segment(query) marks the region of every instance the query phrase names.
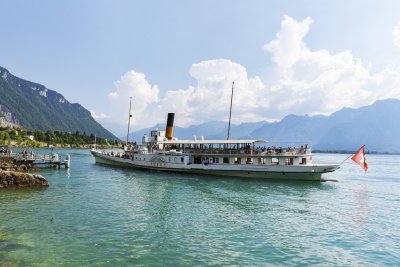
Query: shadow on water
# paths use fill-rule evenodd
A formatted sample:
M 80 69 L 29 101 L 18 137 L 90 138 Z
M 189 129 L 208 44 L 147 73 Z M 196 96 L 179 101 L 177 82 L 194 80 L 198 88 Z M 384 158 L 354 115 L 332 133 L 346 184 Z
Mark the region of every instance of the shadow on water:
M 226 199 L 243 198 L 243 196 L 248 196 L 248 198 L 252 198 L 278 196 L 290 196 L 305 197 L 314 191 L 327 190 L 331 190 L 336 187 L 331 184 L 323 183 L 316 181 L 301 181 L 261 179 L 250 179 L 235 177 L 225 177 L 213 176 L 193 175 L 189 180 L 187 176 L 181 175 L 178 179 L 186 180 L 188 185 L 192 185 L 195 190 L 199 190 L 211 197 L 218 198 L 222 200 Z
M 201 210 L 205 207 L 213 207 L 207 212 L 213 212 L 221 209 L 224 211 L 229 210 L 246 213 L 254 213 L 280 210 L 284 212 L 296 213 L 307 212 L 309 210 L 301 208 L 303 204 L 312 203 L 321 196 L 337 189 L 337 183 L 331 182 L 260 179 L 193 174 L 189 174 L 128 168 L 123 168 L 100 164 L 96 164 L 97 167 L 112 170 L 115 174 L 113 178 L 119 180 L 129 192 L 125 195 L 136 195 L 133 190 L 140 190 L 139 194 L 148 198 L 143 204 L 157 202 L 161 206 L 167 206 L 164 210 L 169 210 L 179 207 L 190 205 L 192 209 L 194 206 Z M 292 205 L 298 205 L 297 209 Z
M 1 237 L 0 235 L 0 266 L 9 266 L 10 260 L 13 261 L 7 257 L 11 254 L 10 253 L 24 250 L 25 251 L 33 249 L 27 245 L 23 244 L 20 244 L 16 239 L 9 237 Z M 29 264 L 24 264 L 24 266 L 29 266 Z
M 0 202 L 4 202 L 4 203 L 22 200 L 23 201 L 27 201 L 30 199 L 34 198 L 38 195 L 45 194 L 45 193 L 48 189 L 48 187 L 41 187 L 39 188 L 9 188 L 1 189 L 0 200 Z
M 114 167 L 107 165 L 98 165 L 104 168 L 110 168 L 118 171 L 120 177 L 127 182 L 132 179 L 132 183 L 140 182 L 142 190 L 147 190 L 153 192 L 152 196 L 157 195 L 166 197 L 166 194 L 189 194 L 184 197 L 193 198 L 197 198 L 201 201 L 210 201 L 216 204 L 249 211 L 263 209 L 271 203 L 281 200 L 286 200 L 300 202 L 307 202 L 313 199 L 315 194 L 337 189 L 336 183 L 332 182 L 283 180 L 262 179 L 218 176 L 211 175 L 189 174 L 127 168 Z M 168 198 L 170 204 L 175 202 Z

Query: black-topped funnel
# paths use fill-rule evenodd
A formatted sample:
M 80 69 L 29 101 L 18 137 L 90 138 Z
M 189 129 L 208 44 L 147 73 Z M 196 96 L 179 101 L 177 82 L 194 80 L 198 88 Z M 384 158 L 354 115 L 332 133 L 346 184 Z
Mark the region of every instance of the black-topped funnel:
M 174 119 L 174 115 L 176 114 L 172 113 L 168 113 L 166 129 L 166 137 L 168 140 L 172 140 L 173 136 L 173 131 Z

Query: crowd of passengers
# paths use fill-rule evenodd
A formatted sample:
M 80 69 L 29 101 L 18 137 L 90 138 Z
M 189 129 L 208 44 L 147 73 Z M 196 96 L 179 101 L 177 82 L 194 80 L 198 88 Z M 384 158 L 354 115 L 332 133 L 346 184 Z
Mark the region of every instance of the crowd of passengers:
M 106 155 L 116 157 L 125 159 L 129 159 L 131 157 L 128 154 L 124 153 L 115 153 L 112 151 L 107 153 L 106 154 Z
M 240 147 L 239 148 L 238 150 L 243 150 L 250 154 L 272 154 L 270 155 L 285 153 L 290 152 L 288 153 L 299 154 L 305 154 L 308 148 L 307 144 L 303 145 L 302 144 L 300 148 L 299 148 L 288 146 L 290 147 L 285 148 L 272 146 L 273 147 L 267 147 L 265 146 L 261 147 L 252 146 L 248 145 Z M 207 147 L 203 145 L 198 146 L 200 147 L 193 148 L 196 149 L 207 149 L 207 148 Z M 231 148 L 227 150 L 237 150 L 236 145 L 235 145 Z M 171 149 L 179 149 L 179 147 L 177 146 L 172 146 Z M 211 149 L 211 144 L 208 148 L 208 149 Z M 218 152 L 218 150 L 215 151 Z
M 249 154 L 269 154 L 274 155 L 276 154 L 287 153 L 287 152 L 295 154 L 305 154 L 308 148 L 307 144 L 303 145 L 299 148 L 289 146 L 288 148 L 276 147 L 275 146 L 269 147 L 264 146 L 262 147 L 257 147 L 253 146 L 251 150 L 251 145 L 243 146 L 245 147 L 240 147 L 239 150 L 243 149 L 249 151 Z M 120 153 L 108 152 L 107 155 L 117 157 L 128 159 L 130 156 L 124 153 Z M 179 147 L 174 145 L 170 147 L 172 148 L 170 149 L 179 149 Z M 200 148 L 201 149 L 205 149 L 205 148 L 202 144 Z M 232 149 L 236 149 L 235 145 Z
M 275 146 L 269 147 L 259 147 L 255 149 L 257 155 L 258 154 L 279 154 L 289 152 L 295 154 L 303 154 L 307 152 L 308 146 L 306 143 L 305 146 L 301 145 L 302 146 L 298 149 L 295 147 L 293 147 L 289 146 L 288 148 L 284 148 L 280 147 L 276 148 Z
M 0 150 L 0 154 L 11 154 L 12 152 L 10 149 L 1 147 Z

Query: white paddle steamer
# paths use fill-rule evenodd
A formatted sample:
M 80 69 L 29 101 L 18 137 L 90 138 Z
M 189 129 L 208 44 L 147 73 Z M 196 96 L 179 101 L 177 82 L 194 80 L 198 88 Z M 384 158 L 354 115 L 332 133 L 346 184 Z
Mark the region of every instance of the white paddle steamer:
M 339 164 L 314 164 L 310 148 L 305 146 L 284 148 L 267 147 L 265 140 L 206 140 L 202 138 L 198 140 L 179 140 L 173 137 L 173 127 L 174 113 L 169 113 L 167 123 L 166 131 L 155 130 L 151 131 L 150 137 L 143 136 L 141 145 L 135 145 L 125 148 L 123 152 L 118 153 L 102 151 L 95 149 L 91 151 L 97 163 L 150 170 L 167 171 L 195 174 L 215 175 L 233 177 L 297 180 L 312 180 L 319 181 L 323 180 L 322 174 L 332 172 L 339 168 Z

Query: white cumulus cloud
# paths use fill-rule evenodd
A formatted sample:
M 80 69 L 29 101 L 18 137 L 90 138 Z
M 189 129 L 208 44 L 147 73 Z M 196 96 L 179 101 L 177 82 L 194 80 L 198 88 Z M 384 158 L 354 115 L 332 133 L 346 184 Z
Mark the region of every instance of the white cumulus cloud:
M 271 53 L 275 66 L 273 71 L 267 79 L 270 86 L 266 90 L 275 104 L 267 112 L 277 118 L 281 118 L 286 114 L 292 113 L 297 114 L 329 114 L 343 107 L 358 107 L 370 104 L 376 100 L 391 97 L 400 98 L 400 90 L 394 90 L 400 86 L 400 75 L 396 77 L 393 72 L 400 74 L 397 69 L 385 69 L 377 73 L 371 73 L 367 65 L 360 59 L 353 56 L 350 51 L 345 51 L 334 54 L 324 49 L 314 51 L 310 50 L 304 42 L 304 38 L 309 31 L 312 21 L 309 17 L 301 21 L 297 21 L 285 15 L 281 25 L 281 30 L 277 33 L 276 38 L 264 46 L 265 50 Z
M 264 46 L 264 49 L 271 52 L 273 60 L 282 71 L 290 72 L 292 65 L 303 56 L 304 56 L 304 52 L 308 50 L 305 43 L 304 44 L 303 39 L 309 31 L 310 26 L 313 22 L 312 18 L 307 17 L 304 21 L 298 22 L 285 14 L 284 19 L 281 23 L 281 31 L 277 33 L 276 38 Z M 288 75 L 291 73 L 287 73 Z
M 133 98 L 133 125 L 138 128 L 150 127 L 156 123 L 165 122 L 167 112 L 176 112 L 176 125 L 185 126 L 215 120 L 228 120 L 232 81 L 234 81 L 233 122 L 237 123 L 249 121 L 280 119 L 289 114 L 329 114 L 345 107 L 358 107 L 370 104 L 379 99 L 400 98 L 400 67 L 392 66 L 373 73 L 361 59 L 354 57 L 349 50 L 336 53 L 323 49 L 312 51 L 307 45 L 304 40 L 313 22 L 311 18 L 298 21 L 286 15 L 281 22 L 281 27 L 274 39 L 263 46 L 264 50 L 271 54 L 273 66 L 269 72 L 259 76 L 249 77 L 245 67 L 228 59 L 217 59 L 201 61 L 192 65 L 189 72 L 196 82 L 186 88 L 166 91 L 161 94 L 157 85 L 151 85 L 144 74 L 132 70 L 124 74 L 115 84 L 115 88 L 108 96 L 114 112 L 110 118 L 115 122 L 126 123 L 128 118 L 129 98 Z
M 110 116 L 103 113 L 97 114 L 96 111 L 92 110 L 90 110 L 91 116 L 95 119 L 103 119 L 110 118 Z
M 236 121 L 241 121 L 250 117 L 254 117 L 254 113 L 258 106 L 256 98 L 264 87 L 263 83 L 259 77 L 248 78 L 246 69 L 239 64 L 225 59 L 212 60 L 204 61 L 191 65 L 190 74 L 198 83 L 185 89 L 172 90 L 165 92 L 161 97 L 157 85 L 150 85 L 144 74 L 138 73 L 134 71 L 130 71 L 123 75 L 115 84 L 116 90 L 109 94 L 109 99 L 114 109 L 115 119 L 122 123 L 127 122 L 128 114 L 129 102 L 130 95 L 133 101 L 133 119 L 132 123 L 142 128 L 152 126 L 156 123 L 165 122 L 167 112 L 173 112 L 177 113 L 176 120 L 176 125 L 186 126 L 192 124 L 213 120 L 227 120 L 229 110 L 232 81 L 235 82 L 234 104 L 236 107 L 235 113 L 237 114 Z M 256 119 L 262 119 L 262 117 L 257 117 Z
M 114 122 L 126 123 L 128 119 L 129 105 L 129 100 L 132 96 L 132 112 L 135 116 L 132 117 L 133 124 L 146 124 L 146 117 L 141 115 L 148 112 L 152 113 L 150 106 L 158 102 L 159 100 L 159 90 L 157 85 L 150 85 L 146 78 L 145 74 L 131 70 L 120 77 L 120 79 L 115 82 L 115 91 L 110 92 L 108 96 L 110 102 L 112 106 Z
M 176 117 L 181 117 L 182 109 L 184 112 L 181 123 L 185 125 L 213 120 L 227 120 L 229 111 L 232 82 L 234 81 L 234 94 L 233 103 L 235 106 L 236 121 L 243 120 L 248 114 L 252 114 L 257 106 L 254 97 L 265 87 L 259 77 L 248 77 L 246 69 L 241 65 L 226 59 L 218 59 L 214 60 L 203 61 L 192 65 L 189 73 L 197 82 L 196 86 L 191 86 L 187 89 L 179 92 L 173 91 L 168 91 L 165 96 L 166 103 L 174 103 L 174 99 L 179 99 L 181 96 L 183 100 L 174 111 L 180 114 Z M 175 97 L 178 92 L 179 98 Z M 241 108 L 246 105 L 245 109 Z
M 392 32 L 393 36 L 393 44 L 398 47 L 400 48 L 400 21 L 399 21 L 394 28 Z

